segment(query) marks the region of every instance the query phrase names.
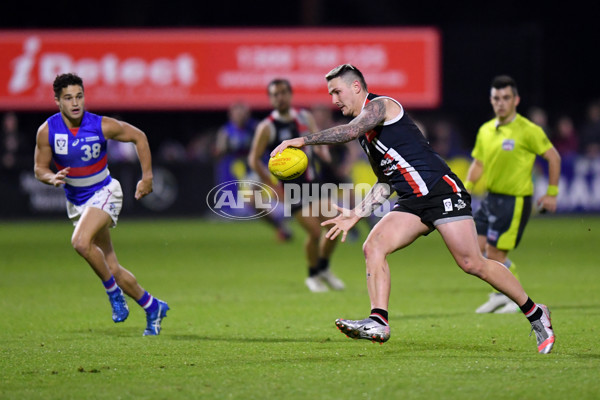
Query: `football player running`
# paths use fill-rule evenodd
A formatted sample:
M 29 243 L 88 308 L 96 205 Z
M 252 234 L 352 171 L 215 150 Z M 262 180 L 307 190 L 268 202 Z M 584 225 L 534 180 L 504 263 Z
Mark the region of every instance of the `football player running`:
M 470 205 L 470 196 L 460 181 L 438 154 L 434 152 L 420 131 L 396 99 L 369 93 L 362 73 L 353 65 L 343 64 L 330 71 L 326 76 L 329 94 L 345 116 L 354 117 L 349 123 L 304 136 L 284 141 L 272 151 L 271 157 L 286 148 L 310 145 L 344 143 L 357 138 L 365 151 L 379 180 L 363 200 L 353 209 L 339 208 L 340 215 L 322 223 L 331 227 L 326 236 L 332 240 L 341 235 L 343 242 L 349 230 L 360 220 L 378 207 L 395 191 L 399 197 L 393 209 L 374 226 L 363 245 L 363 251 L 366 263 L 366 273 L 371 312 L 367 318 L 360 320 L 337 319 L 335 323 L 341 332 L 352 338 L 370 340 L 382 343 L 390 339 L 390 328 L 388 320 L 388 308 L 391 285 L 389 265 L 386 258 L 390 254 L 409 245 L 421 236 L 438 231 L 457 264 L 462 270 L 483 280 L 518 304 L 536 334 L 538 353 L 549 353 L 552 349 L 555 339 L 547 306 L 533 302 L 516 279 L 502 264 L 484 257 L 480 251 Z

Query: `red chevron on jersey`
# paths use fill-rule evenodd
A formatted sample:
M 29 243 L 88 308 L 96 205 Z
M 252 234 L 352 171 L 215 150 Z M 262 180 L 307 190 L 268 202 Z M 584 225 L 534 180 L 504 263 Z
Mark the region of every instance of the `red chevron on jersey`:
M 92 175 L 98 172 L 103 170 L 107 165 L 107 154 L 104 157 L 94 164 L 86 166 L 80 167 L 71 167 L 69 171 L 68 177 L 80 177 Z M 55 161 L 56 166 L 59 170 L 65 168 L 64 166 L 60 165 Z
M 377 98 L 384 98 L 397 104 L 399 111 L 396 117 L 385 121 L 377 125 L 370 131 L 359 137 L 359 142 L 369 158 L 371 164 L 379 176 L 384 176 L 386 181 L 391 184 L 393 188 L 401 199 L 405 198 L 426 196 L 440 179 L 452 173 L 445 162 L 431 147 L 423 134 L 418 127 L 406 113 L 398 101 L 389 97 L 369 94 L 364 105 Z M 455 183 L 448 182 L 456 191 L 459 186 Z
M 383 155 L 388 168 L 384 169 L 384 174 L 389 175 L 392 173 L 392 169 L 398 170 L 402 175 L 411 188 L 414 194 L 419 197 L 429 194 L 429 189 L 418 172 L 399 154 L 393 148 L 389 149 L 378 140 L 374 138 L 374 143 L 377 149 L 384 154 Z
M 366 137 L 369 142 L 373 142 L 371 141 L 376 137 L 377 133 L 375 130 L 371 130 L 365 134 Z
M 452 188 L 454 193 L 458 193 L 461 192 L 461 191 L 459 187 L 455 181 L 447 175 L 446 174 L 443 178 L 446 183 L 448 183 Z

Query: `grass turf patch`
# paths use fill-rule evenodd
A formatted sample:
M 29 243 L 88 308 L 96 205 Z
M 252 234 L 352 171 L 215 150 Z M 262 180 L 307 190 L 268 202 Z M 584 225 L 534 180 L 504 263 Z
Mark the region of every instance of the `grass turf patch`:
M 390 305 L 391 340 L 382 345 L 348 339 L 335 329 L 334 318 L 364 318 L 369 311 L 361 246 L 362 241 L 340 244 L 332 259 L 332 269 L 347 285 L 345 292 L 309 293 L 303 283 L 307 271 L 302 248 L 304 235 L 295 224 L 293 242 L 277 243 L 272 229 L 259 222 L 221 223 L 198 220 L 121 220 L 118 228 L 112 231 L 113 242 L 121 264 L 132 271 L 144 288 L 171 306 L 159 337 L 141 337 L 146 323 L 143 311 L 130 299 L 130 319 L 117 325 L 112 322 L 109 303 L 98 278 L 70 246 L 71 225 L 67 221 L 0 223 L 0 303 L 3 323 L 0 332 L 0 399 L 142 398 L 147 399 L 229 398 L 259 399 L 352 398 L 470 399 L 493 398 L 530 399 L 597 398 L 600 387 L 597 378 L 600 362 L 597 340 L 600 323 L 600 275 L 596 250 L 600 229 L 600 218 L 589 216 L 531 219 L 520 248 L 509 255 L 518 266 L 521 280 L 530 297 L 550 307 L 558 340 L 551 355 L 536 354 L 535 336 L 528 337 L 530 327 L 522 315 L 476 315 L 474 309 L 486 300 L 489 289 L 484 283 L 460 271 L 436 232 L 389 257 L 393 287 Z M 366 225 L 360 225 L 362 239 L 366 234 Z

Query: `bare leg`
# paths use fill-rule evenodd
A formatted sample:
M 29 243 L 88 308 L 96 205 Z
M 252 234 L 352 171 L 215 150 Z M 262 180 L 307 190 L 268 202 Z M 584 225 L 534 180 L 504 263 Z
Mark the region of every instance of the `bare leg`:
M 472 218 L 438 225 L 437 228 L 458 265 L 466 272 L 476 276 L 485 281 L 519 305 L 523 305 L 526 301 L 528 297 L 521 285 L 511 272 L 500 263 L 483 257 L 479 248 L 478 240 L 474 224 Z
M 484 235 L 478 235 L 477 238 L 478 243 L 480 250 L 482 254 L 485 254 L 485 251 L 487 243 L 487 237 Z
M 363 250 L 366 262 L 367 286 L 371 303 L 371 309 L 376 308 L 388 310 L 389 297 L 391 288 L 391 282 L 389 266 L 386 257 L 395 251 L 409 245 L 420 236 L 428 232 L 429 228 L 415 215 L 407 213 L 392 211 L 384 216 L 372 229 L 363 246 Z
M 337 244 L 339 240 L 331 240 L 325 237 L 327 229 L 321 228 L 321 231 L 319 245 L 319 257 L 326 259 L 330 259 Z M 321 208 L 324 209 L 331 207 L 329 204 L 329 200 L 322 200 L 320 203 Z M 320 215 L 319 218 L 319 222 L 323 222 L 331 218 Z
M 105 226 L 97 235 L 94 242 L 103 252 L 104 256 L 109 268 L 117 283 L 126 294 L 137 301 L 142 297 L 145 291 L 138 283 L 134 275 L 129 271 L 120 265 L 113 248 L 110 236 L 109 228 Z
M 105 212 L 97 208 L 87 207 L 83 213 L 73 233 L 71 240 L 72 245 L 79 255 L 83 257 L 102 281 L 106 281 L 110 279 L 111 273 L 103 252 L 94 242 L 95 238 L 101 230 L 108 229 L 111 222 L 110 216 Z
M 309 267 L 315 267 L 317 264 L 319 256 L 319 244 L 321 236 L 321 229 L 319 217 L 308 216 L 310 217 L 302 216 L 301 210 L 295 214 L 295 217 L 302 227 L 307 233 L 308 235 L 305 242 L 305 252 Z

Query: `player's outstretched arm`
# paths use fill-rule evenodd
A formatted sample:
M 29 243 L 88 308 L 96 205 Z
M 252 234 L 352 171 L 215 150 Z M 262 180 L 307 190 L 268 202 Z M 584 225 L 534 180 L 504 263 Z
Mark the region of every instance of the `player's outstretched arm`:
M 373 129 L 386 120 L 386 103 L 383 101 L 372 101 L 367 104 L 359 115 L 347 124 L 337 126 L 309 135 L 284 141 L 271 152 L 271 158 L 288 147 L 301 147 L 305 145 L 332 144 L 346 143 L 357 138 Z
M 333 205 L 341 214 L 332 219 L 322 222 L 321 226 L 333 225 L 325 236 L 333 241 L 342 232 L 342 237 L 341 241 L 344 242 L 348 232 L 361 218 L 369 215 L 389 198 L 392 192 L 391 188 L 387 183 L 381 182 L 377 182 L 371 189 L 360 203 L 352 210 L 346 209 L 333 204 Z

